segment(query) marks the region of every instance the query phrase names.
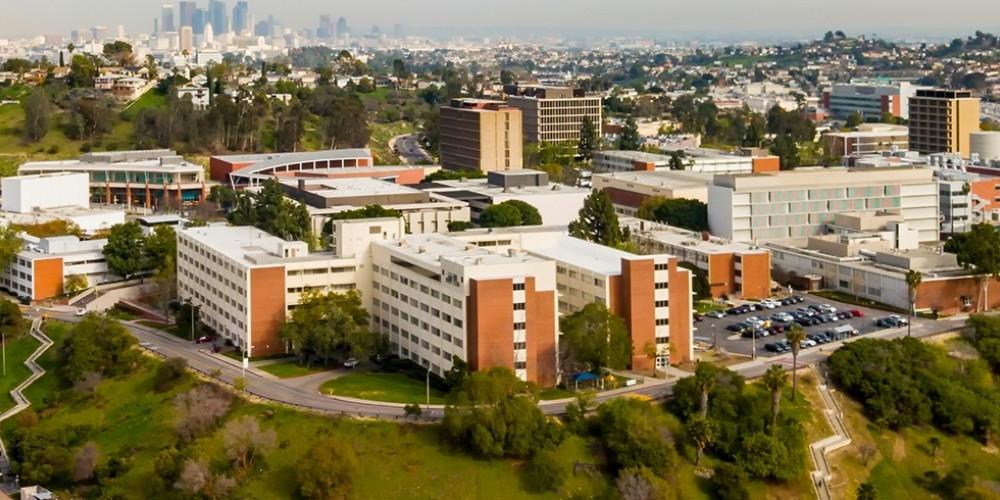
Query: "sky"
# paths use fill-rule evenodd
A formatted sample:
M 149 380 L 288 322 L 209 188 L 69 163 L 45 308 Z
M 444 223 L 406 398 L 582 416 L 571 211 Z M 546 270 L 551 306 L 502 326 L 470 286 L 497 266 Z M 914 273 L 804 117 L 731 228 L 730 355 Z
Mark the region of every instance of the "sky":
M 355 33 L 368 33 L 375 24 L 390 32 L 393 24 L 401 23 L 410 34 L 526 35 L 557 34 L 585 35 L 638 34 L 666 39 L 700 38 L 737 38 L 759 36 L 818 36 L 830 29 L 908 39 L 972 34 L 976 30 L 1000 32 L 1000 2 L 996 0 L 760 0 L 489 0 L 375 0 L 353 1 L 314 0 L 249 0 L 251 13 L 259 20 L 273 13 L 285 27 L 315 28 L 320 14 L 346 17 Z M 150 32 L 163 3 L 177 3 L 173 0 L 0 0 L 4 12 L 0 18 L 0 39 L 45 34 L 65 34 L 73 29 L 101 25 L 112 29 L 121 23 L 128 33 Z M 209 0 L 198 0 L 199 7 L 206 7 Z M 236 0 L 227 0 L 230 9 Z

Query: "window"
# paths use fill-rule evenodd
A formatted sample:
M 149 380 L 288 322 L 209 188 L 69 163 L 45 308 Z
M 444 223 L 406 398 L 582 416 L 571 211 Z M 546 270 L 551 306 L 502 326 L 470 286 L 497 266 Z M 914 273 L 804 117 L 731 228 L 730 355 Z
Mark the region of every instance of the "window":
M 527 327 L 525 322 L 515 322 L 513 325 L 513 329 L 516 330 L 523 330 Z
M 513 286 L 513 290 L 516 291 L 524 291 L 525 289 L 525 284 L 523 283 L 514 283 Z
M 513 305 L 513 309 L 516 310 L 525 310 L 526 306 L 526 304 L 524 303 L 514 303 Z
M 654 270 L 659 271 L 664 271 L 669 269 L 669 264 L 667 263 L 658 263 L 654 265 Z
M 518 369 L 526 369 L 526 362 L 522 361 L 519 361 L 515 363 L 515 368 Z
M 668 300 L 657 300 L 659 301 L 655 301 L 655 307 L 659 308 L 668 307 Z
M 514 350 L 522 350 L 526 349 L 526 342 L 515 342 L 514 345 Z
M 657 326 L 661 326 L 668 325 L 669 323 L 669 319 L 667 318 L 658 318 L 660 319 L 656 319 L 655 323 Z
M 655 289 L 667 289 L 668 287 L 668 283 L 666 282 L 658 282 L 656 283 L 655 284 Z

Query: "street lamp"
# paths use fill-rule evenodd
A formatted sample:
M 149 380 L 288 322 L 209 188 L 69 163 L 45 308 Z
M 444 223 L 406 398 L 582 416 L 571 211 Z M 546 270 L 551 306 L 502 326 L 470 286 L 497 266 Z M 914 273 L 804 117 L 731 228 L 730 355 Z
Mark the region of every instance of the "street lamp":
M 752 340 L 752 359 L 755 360 L 757 359 L 756 345 L 757 333 L 757 323 L 753 321 L 752 326 L 751 334 Z
M 426 376 L 426 406 L 428 413 L 430 410 L 430 375 L 431 373 L 430 366 L 428 366 Z

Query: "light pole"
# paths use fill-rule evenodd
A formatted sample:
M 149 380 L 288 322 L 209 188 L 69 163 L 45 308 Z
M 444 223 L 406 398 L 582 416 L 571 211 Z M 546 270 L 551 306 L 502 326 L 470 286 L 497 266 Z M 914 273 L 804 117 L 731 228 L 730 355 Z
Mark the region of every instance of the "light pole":
M 194 332 L 195 328 L 194 315 L 194 307 L 191 299 L 186 299 L 185 302 L 189 308 L 190 320 L 190 329 L 189 334 L 190 340 L 194 341 Z
M 430 410 L 430 369 L 428 366 L 426 376 L 426 406 L 428 413 Z
M 757 331 L 757 324 L 755 321 L 752 325 L 751 335 L 752 339 L 752 359 L 755 360 L 757 359 L 756 345 Z
M 2 351 L 2 373 L 5 377 L 6 373 L 6 362 L 5 339 L 5 332 L 0 330 L 0 351 Z

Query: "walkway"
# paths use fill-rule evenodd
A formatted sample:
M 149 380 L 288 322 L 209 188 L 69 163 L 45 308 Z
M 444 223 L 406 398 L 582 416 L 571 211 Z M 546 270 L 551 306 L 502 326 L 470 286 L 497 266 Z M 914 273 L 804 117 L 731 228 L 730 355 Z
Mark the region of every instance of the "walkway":
M 34 318 L 31 325 L 30 334 L 41 343 L 37 350 L 25 360 L 25 364 L 32 373 L 29 377 L 10 392 L 11 396 L 15 403 L 14 407 L 0 415 L 0 423 L 16 415 L 30 406 L 31 402 L 23 395 L 23 391 L 45 374 L 45 370 L 36 362 L 54 343 L 41 331 L 42 319 Z M 0 478 L 6 478 L 9 471 L 9 462 L 6 449 L 2 439 L 0 441 Z
M 852 440 L 843 420 L 843 414 L 834 396 L 824 369 L 818 367 L 816 371 L 820 382 L 817 388 L 824 406 L 823 413 L 834 434 L 826 438 L 810 444 L 810 453 L 816 466 L 811 475 L 817 496 L 821 500 L 831 500 L 832 496 L 829 487 L 832 480 L 832 470 L 828 460 L 830 454 L 851 444 Z

